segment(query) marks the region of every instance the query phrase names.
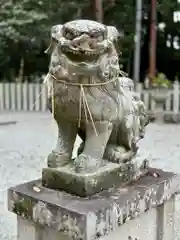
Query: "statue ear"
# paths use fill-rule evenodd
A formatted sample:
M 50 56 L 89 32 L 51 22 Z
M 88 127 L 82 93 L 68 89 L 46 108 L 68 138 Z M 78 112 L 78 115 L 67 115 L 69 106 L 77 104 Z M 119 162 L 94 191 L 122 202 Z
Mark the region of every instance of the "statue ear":
M 63 25 L 59 24 L 60 25 L 56 25 L 52 27 L 51 32 L 51 37 L 56 40 L 59 41 L 59 40 L 63 35 Z
M 116 27 L 112 26 L 107 26 L 107 39 L 113 42 L 118 40 L 119 36 L 120 38 L 120 33 L 118 31 Z
M 59 39 L 63 36 L 62 30 L 63 26 L 64 25 L 58 24 L 60 25 L 56 25 L 51 28 L 51 38 L 49 47 L 45 50 L 45 53 L 49 54 L 52 53 L 53 50 L 57 44 Z
M 120 38 L 124 36 L 123 32 L 119 32 L 116 27 L 112 26 L 107 26 L 107 39 L 111 41 L 113 43 L 118 54 L 120 55 L 122 54 L 119 47 L 120 41 L 119 43 Z

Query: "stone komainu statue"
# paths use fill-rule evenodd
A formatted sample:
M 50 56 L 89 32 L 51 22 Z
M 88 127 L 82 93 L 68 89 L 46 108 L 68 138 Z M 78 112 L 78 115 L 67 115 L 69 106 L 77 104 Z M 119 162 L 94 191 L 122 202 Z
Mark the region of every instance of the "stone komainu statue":
M 81 137 L 83 141 L 80 147 L 78 157 L 74 160 L 75 172 L 88 172 L 95 171 L 104 164 L 104 159 L 114 162 L 130 161 L 137 151 L 137 142 L 143 135 L 145 127 L 147 123 L 147 116 L 145 112 L 144 104 L 133 96 L 132 81 L 125 78 L 119 77 L 120 75 L 118 56 L 115 44 L 118 38 L 118 32 L 116 28 L 92 21 L 88 20 L 75 20 L 62 25 L 57 25 L 52 28 L 51 39 L 50 45 L 46 52 L 51 54 L 51 59 L 48 73 L 45 80 L 49 91 L 49 108 L 52 112 L 58 126 L 58 138 L 57 145 L 48 158 L 48 163 L 49 167 L 59 167 L 69 162 L 71 158 L 74 144 L 77 134 Z M 126 86 L 122 85 L 126 82 Z

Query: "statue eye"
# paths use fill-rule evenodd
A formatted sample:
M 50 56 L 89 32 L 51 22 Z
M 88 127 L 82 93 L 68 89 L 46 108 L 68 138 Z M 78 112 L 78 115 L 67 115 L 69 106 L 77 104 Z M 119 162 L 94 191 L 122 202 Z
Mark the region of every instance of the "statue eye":
M 90 35 L 90 37 L 97 40 L 98 41 L 103 41 L 103 37 L 101 33 L 99 32 L 92 32 Z
M 103 36 L 99 36 L 97 39 L 98 43 L 99 42 L 103 41 Z
M 91 38 L 98 38 L 99 37 L 99 33 L 97 32 L 93 32 L 91 33 L 90 34 Z
M 65 37 L 69 40 L 73 40 L 74 37 L 72 33 L 66 33 Z
M 90 35 L 91 38 L 96 38 L 96 35 L 92 33 Z

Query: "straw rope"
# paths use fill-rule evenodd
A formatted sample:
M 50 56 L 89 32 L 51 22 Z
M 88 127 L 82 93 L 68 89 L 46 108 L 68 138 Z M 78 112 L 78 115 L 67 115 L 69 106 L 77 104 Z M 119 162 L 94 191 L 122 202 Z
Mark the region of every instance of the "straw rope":
M 85 84 L 79 83 L 69 82 L 59 79 L 58 79 L 53 75 L 49 73 L 48 73 L 50 77 L 51 77 L 53 78 L 52 91 L 51 97 L 52 101 L 52 114 L 54 118 L 55 110 L 54 105 L 55 101 L 54 90 L 54 82 L 56 81 L 63 84 L 70 86 L 80 87 L 79 106 L 79 112 L 78 127 L 80 127 L 81 120 L 82 116 L 82 106 L 85 114 L 86 122 L 88 122 L 88 113 L 96 136 L 98 136 L 98 134 L 93 118 L 91 111 L 89 107 L 88 103 L 84 89 L 86 87 L 97 87 L 106 85 L 114 82 L 118 80 L 118 78 L 114 78 L 110 80 L 105 82 L 93 83 L 83 83 Z M 126 75 L 127 74 L 123 72 L 123 71 L 120 71 L 120 73 L 124 78 Z

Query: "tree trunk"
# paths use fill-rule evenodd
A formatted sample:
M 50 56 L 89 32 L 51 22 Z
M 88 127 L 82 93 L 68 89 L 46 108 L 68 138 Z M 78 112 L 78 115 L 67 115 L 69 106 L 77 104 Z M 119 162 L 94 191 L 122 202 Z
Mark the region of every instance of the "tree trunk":
M 94 0 L 94 9 L 96 21 L 101 22 L 102 24 L 103 20 L 103 5 L 102 0 Z
M 24 72 L 24 59 L 25 58 L 21 57 L 20 67 L 18 76 L 17 81 L 18 82 L 23 82 Z
M 156 0 L 151 0 L 151 18 L 150 35 L 150 39 L 149 56 L 149 73 L 152 79 L 156 74 L 156 54 L 157 36 L 157 29 L 156 22 L 157 8 L 157 4 Z

